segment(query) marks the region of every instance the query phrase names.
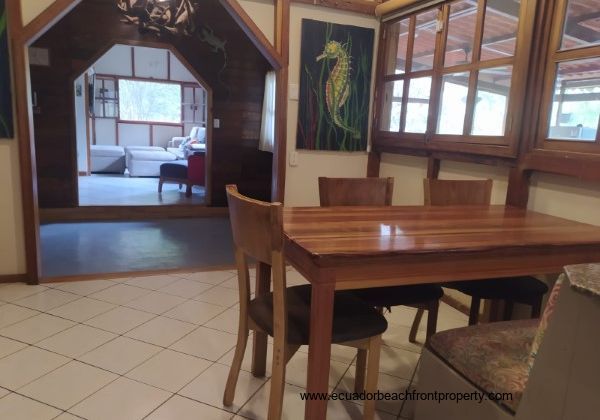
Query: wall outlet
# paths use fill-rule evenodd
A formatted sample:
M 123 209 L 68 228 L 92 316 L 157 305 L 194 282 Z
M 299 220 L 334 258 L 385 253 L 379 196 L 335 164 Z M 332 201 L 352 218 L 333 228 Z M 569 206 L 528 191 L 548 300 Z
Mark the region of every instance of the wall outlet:
M 297 84 L 289 84 L 288 89 L 288 96 L 290 100 L 299 100 L 299 85 Z
M 213 119 L 213 127 L 216 128 L 220 128 L 220 119 Z
M 289 163 L 290 167 L 297 167 L 298 165 L 298 152 L 296 151 L 291 151 L 290 154 Z

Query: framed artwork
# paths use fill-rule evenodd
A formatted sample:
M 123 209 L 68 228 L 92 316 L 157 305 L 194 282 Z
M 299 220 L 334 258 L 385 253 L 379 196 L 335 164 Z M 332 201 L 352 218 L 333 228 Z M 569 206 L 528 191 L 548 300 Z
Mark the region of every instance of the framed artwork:
M 6 14 L 5 0 L 0 0 L 0 138 L 13 138 L 13 108 L 11 90 L 10 63 L 8 53 L 7 12 Z
M 300 83 L 298 125 L 296 143 L 297 149 L 341 151 L 365 151 L 367 146 L 371 75 L 374 44 L 374 29 L 303 19 L 302 26 L 300 68 Z

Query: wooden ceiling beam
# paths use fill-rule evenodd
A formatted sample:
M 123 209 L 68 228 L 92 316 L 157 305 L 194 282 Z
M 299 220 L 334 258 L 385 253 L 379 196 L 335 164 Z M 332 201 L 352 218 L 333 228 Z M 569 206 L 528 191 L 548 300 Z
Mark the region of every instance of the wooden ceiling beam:
M 375 16 L 375 7 L 382 2 L 379 0 L 372 1 L 366 0 L 291 0 L 292 2 L 299 3 L 308 4 L 349 11 L 368 15 Z

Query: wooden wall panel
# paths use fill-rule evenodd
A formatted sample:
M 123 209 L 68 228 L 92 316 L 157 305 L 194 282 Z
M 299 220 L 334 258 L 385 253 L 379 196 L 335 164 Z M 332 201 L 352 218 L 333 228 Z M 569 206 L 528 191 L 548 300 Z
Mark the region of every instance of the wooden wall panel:
M 241 191 L 262 199 L 270 198 L 272 156 L 258 150 L 265 73 L 271 68 L 269 64 L 217 0 L 205 0 L 200 13 L 199 22 L 210 27 L 216 36 L 226 40 L 226 55 L 197 38 L 166 36 L 159 40 L 155 35 L 139 32 L 136 26 L 123 24 L 113 0 L 84 0 L 36 42 L 34 46 L 50 49 L 51 67 L 31 66 L 32 90 L 37 93 L 39 109 L 34 118 L 40 207 L 45 208 L 77 207 L 77 190 L 74 111 L 72 103 L 73 79 L 87 68 L 111 45 L 117 42 L 159 47 L 165 43 L 174 46 L 213 90 L 213 118 L 220 119 L 220 128 L 213 129 L 212 205 L 226 206 L 224 186 L 229 183 L 237 183 Z

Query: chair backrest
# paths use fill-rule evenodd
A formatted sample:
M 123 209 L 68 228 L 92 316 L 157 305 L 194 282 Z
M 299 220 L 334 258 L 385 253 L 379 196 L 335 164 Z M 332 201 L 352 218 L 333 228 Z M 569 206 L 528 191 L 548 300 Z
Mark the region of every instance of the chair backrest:
M 439 206 L 450 205 L 489 205 L 491 201 L 491 196 L 493 181 L 489 179 L 487 180 L 446 180 L 424 179 L 425 205 Z
M 268 203 L 246 197 L 239 193 L 236 185 L 227 185 L 226 189 L 238 274 L 238 279 L 241 313 L 247 311 L 250 295 L 248 264 L 247 257 L 249 256 L 258 261 L 270 265 L 272 269 L 274 335 L 279 340 L 286 340 L 287 312 L 285 295 L 286 281 L 285 259 L 283 255 L 283 207 L 281 203 Z
M 319 185 L 320 205 L 324 207 L 337 206 L 390 206 L 392 202 L 394 178 L 333 178 L 319 177 Z

